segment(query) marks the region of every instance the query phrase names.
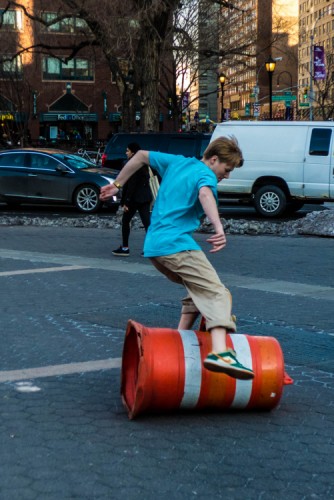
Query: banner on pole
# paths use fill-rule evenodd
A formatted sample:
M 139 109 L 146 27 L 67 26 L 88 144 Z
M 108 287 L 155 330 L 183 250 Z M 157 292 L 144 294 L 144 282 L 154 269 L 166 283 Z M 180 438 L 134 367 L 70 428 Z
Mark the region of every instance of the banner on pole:
M 313 56 L 314 66 L 313 70 L 314 80 L 324 80 L 326 77 L 325 56 L 324 47 L 322 46 L 314 46 L 313 49 Z

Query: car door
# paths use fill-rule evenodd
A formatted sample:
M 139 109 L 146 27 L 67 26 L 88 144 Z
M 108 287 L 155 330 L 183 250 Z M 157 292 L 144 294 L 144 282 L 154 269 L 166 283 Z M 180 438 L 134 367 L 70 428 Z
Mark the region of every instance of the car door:
M 70 202 L 69 187 L 70 180 L 66 173 L 57 170 L 56 168 L 59 164 L 58 160 L 50 155 L 44 153 L 32 152 L 28 154 L 29 173 L 28 174 L 28 196 L 31 201 L 42 201 Z
M 13 152 L 8 151 L 0 155 L 0 195 L 9 201 L 14 200 L 21 201 L 27 194 L 27 175 L 26 156 L 24 152 L 13 151 Z

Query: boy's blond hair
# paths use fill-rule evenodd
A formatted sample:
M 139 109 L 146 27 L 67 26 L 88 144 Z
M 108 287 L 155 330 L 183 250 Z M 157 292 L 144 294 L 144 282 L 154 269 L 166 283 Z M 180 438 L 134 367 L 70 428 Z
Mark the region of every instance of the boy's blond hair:
M 243 158 L 242 153 L 237 140 L 233 135 L 229 137 L 221 137 L 216 139 L 210 143 L 206 149 L 203 154 L 203 158 L 207 160 L 213 156 L 217 156 L 220 162 L 226 163 L 228 165 L 234 168 L 243 166 Z

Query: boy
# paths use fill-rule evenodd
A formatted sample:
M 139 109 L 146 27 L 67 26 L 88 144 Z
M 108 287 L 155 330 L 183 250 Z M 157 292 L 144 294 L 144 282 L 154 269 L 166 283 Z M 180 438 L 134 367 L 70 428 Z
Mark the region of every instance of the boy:
M 100 197 L 103 202 L 117 192 L 132 174 L 147 163 L 160 174 L 162 180 L 151 218 L 151 223 L 146 236 L 144 247 L 144 256 L 149 257 L 156 268 L 171 280 L 184 285 L 189 293 L 184 300 L 178 329 L 191 329 L 198 315 L 202 314 L 206 321 L 207 330 L 212 334 L 212 351 L 204 361 L 204 366 L 210 370 L 224 373 L 238 379 L 251 379 L 255 376 L 252 370 L 244 366 L 237 360 L 236 353 L 226 347 L 226 331 L 236 331 L 236 326 L 231 314 L 232 301 L 230 293 L 221 282 L 214 268 L 192 236 L 193 231 L 198 228 L 203 212 L 209 218 L 216 232 L 206 240 L 212 245 L 211 253 L 220 251 L 226 244 L 226 238 L 217 207 L 217 183 L 224 178 L 228 178 L 230 173 L 234 168 L 242 166 L 243 160 L 241 151 L 235 138 L 221 137 L 210 143 L 205 151 L 201 160 L 151 151 L 138 151 L 122 170 L 113 184 L 102 188 Z

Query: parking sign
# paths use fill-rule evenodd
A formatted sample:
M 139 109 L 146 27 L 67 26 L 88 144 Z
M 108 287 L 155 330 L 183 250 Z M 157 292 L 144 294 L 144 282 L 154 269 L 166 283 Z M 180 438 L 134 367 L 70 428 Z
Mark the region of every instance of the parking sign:
M 258 117 L 260 114 L 260 109 L 261 105 L 258 103 L 254 103 L 253 106 L 253 113 L 255 117 Z

